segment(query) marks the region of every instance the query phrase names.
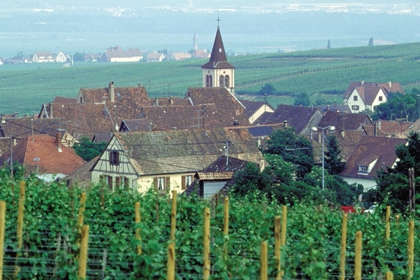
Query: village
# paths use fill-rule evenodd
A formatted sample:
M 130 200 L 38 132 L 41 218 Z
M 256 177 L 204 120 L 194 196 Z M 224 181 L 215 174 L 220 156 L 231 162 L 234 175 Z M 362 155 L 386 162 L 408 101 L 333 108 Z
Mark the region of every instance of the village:
M 375 106 L 385 102 L 389 93 L 405 93 L 398 82 L 389 81 L 382 83 L 351 81 L 343 97 L 343 106 L 308 107 L 287 105 L 278 105 L 276 109 L 265 102 L 239 100 L 235 94 L 235 66 L 228 62 L 220 30 L 218 26 L 209 62 L 202 65 L 202 87 L 187 88 L 184 98 L 150 98 L 142 84 L 132 87 L 120 87 L 111 81 L 102 88 L 83 88 L 72 98 L 58 97 L 46 104 L 40 104 L 40 111 L 37 117 L 2 116 L 0 130 L 0 162 L 6 166 L 16 161 L 23 166 L 28 174 L 34 172 L 38 177 L 49 181 L 59 179 L 85 187 L 104 181 L 112 189 L 126 187 L 144 192 L 153 187 L 164 192 L 176 191 L 182 193 L 195 182 L 199 182 L 201 196 L 208 198 L 214 196 L 226 186 L 231 186 L 234 175 L 247 162 L 256 163 L 262 171 L 267 165 L 261 150 L 275 130 L 292 127 L 297 134 L 310 140 L 314 148 L 314 159 L 320 166 L 323 162 L 324 134 L 335 135 L 341 150 L 342 161 L 346 163 L 346 167 L 339 175 L 350 184 L 362 184 L 366 191 L 376 186 L 375 178 L 377 170 L 394 165 L 396 161 L 395 146 L 404 143 L 409 133 L 420 130 L 420 122 L 373 121 L 364 111 L 368 109 L 373 112 Z M 87 163 L 75 153 L 72 146 L 86 136 L 94 143 L 107 143 L 105 151 Z M 109 53 L 122 54 L 122 50 L 118 47 Z M 109 55 L 107 59 L 111 62 L 116 56 Z

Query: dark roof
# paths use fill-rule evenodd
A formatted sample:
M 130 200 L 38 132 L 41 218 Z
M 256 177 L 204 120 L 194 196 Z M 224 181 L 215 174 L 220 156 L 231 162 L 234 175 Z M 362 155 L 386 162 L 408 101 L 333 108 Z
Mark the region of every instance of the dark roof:
M 61 119 L 50 119 L 28 118 L 7 118 L 2 120 L 4 121 L 1 124 L 1 129 L 3 132 L 5 137 L 9 137 L 12 136 L 18 138 L 18 140 L 24 138 L 33 134 L 38 134 L 45 133 L 46 129 L 51 129 L 56 131 L 60 128 L 61 124 L 60 125 Z
M 231 64 L 227 62 L 227 58 L 224 47 L 219 27 L 218 26 L 214 42 L 210 59 L 207 63 L 201 66 L 201 68 L 212 69 L 234 69 L 235 67 Z
M 343 96 L 344 99 L 348 99 L 351 94 L 354 90 L 355 88 L 360 87 L 378 87 L 382 88 L 385 94 L 387 95 L 391 92 L 397 92 L 404 93 L 404 91 L 400 83 L 395 82 L 381 83 L 368 82 L 362 81 L 358 81 L 360 82 L 351 82 L 348 87 Z
M 266 105 L 271 107 L 270 105 L 265 102 L 259 101 L 241 100 L 240 101 L 245 107 L 245 111 L 247 115 L 248 118 L 252 116 L 255 112 L 263 106 Z M 274 112 L 274 109 L 273 110 Z
M 113 133 L 111 132 L 96 132 L 93 137 L 92 140 L 93 143 L 101 143 L 105 142 L 106 143 L 110 143 L 108 142 L 112 139 Z
M 56 96 L 53 101 L 53 103 L 58 104 L 59 104 L 76 103 L 77 99 L 75 98 L 71 98 Z
M 334 126 L 337 133 L 343 130 L 361 130 L 363 125 L 373 125 L 373 122 L 367 114 L 354 114 L 343 112 L 331 111 L 327 111 L 322 118 L 318 126 L 321 127 Z
M 384 137 L 363 136 L 359 141 L 347 162 L 346 169 L 339 175 L 349 177 L 371 179 L 375 178 L 378 170 L 393 166 L 397 159 L 395 152 L 395 148 L 399 145 L 407 143 L 405 139 Z M 374 164 L 369 173 L 364 175 L 359 174 L 359 166 L 362 165 L 367 166 L 370 164 Z
M 122 120 L 122 123 L 120 127 L 119 131 L 125 131 L 129 132 L 140 131 L 150 131 L 151 129 L 149 124 L 149 120 L 145 118 L 141 118 L 143 119 L 126 119 Z
M 78 186 L 85 187 L 89 187 L 91 183 L 91 174 L 90 170 L 98 160 L 99 156 L 98 156 L 86 163 L 79 168 L 74 171 L 70 174 L 66 176 L 64 180 L 66 181 L 69 186 L 77 185 Z
M 218 128 L 210 130 L 202 129 L 138 132 L 115 133 L 114 135 L 125 148 L 126 152 L 130 159 L 138 174 L 154 174 L 188 172 L 194 172 L 202 169 L 214 161 L 224 153 L 224 147 L 228 139 L 230 141 L 229 148 L 229 155 L 241 159 L 253 162 L 259 164 L 263 158 L 253 138 L 245 128 L 241 129 Z
M 301 106 L 283 105 L 279 105 L 275 111 L 268 120 L 265 124 L 279 124 L 287 122 L 287 126 L 293 127 L 296 133 L 300 134 L 304 134 L 309 131 L 312 126 L 317 126 L 322 117 L 322 113 L 319 109 Z
M 263 126 L 258 126 L 248 127 L 248 131 L 252 134 L 253 137 L 268 136 L 269 136 L 272 134 L 275 129 L 273 126 L 269 125 L 261 125 Z
M 204 173 L 213 172 L 217 173 L 218 172 L 235 172 L 239 170 L 243 170 L 245 167 L 247 163 L 247 161 L 241 160 L 240 159 L 223 155 L 203 169 L 201 172 Z

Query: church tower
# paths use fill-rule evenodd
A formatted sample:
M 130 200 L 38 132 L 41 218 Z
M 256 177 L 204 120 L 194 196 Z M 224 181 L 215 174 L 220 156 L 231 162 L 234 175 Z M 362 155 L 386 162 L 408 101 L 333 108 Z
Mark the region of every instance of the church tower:
M 235 67 L 227 61 L 227 57 L 225 51 L 219 27 L 217 25 L 217 30 L 210 59 L 207 63 L 201 66 L 203 75 L 202 79 L 203 83 L 203 87 L 222 87 L 227 88 L 233 95 L 234 91 L 234 71 Z

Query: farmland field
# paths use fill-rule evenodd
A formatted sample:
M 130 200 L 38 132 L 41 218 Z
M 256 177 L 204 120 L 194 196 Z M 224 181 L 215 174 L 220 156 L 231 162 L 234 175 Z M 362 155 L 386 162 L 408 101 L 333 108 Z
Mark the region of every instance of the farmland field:
M 235 91 L 241 99 L 245 95 L 254 95 L 267 83 L 272 84 L 281 98 L 269 96 L 268 101 L 274 106 L 280 103 L 293 104 L 293 99 L 296 94 L 307 93 L 312 100 L 321 99 L 337 105 L 341 102 L 341 95 L 351 81 L 399 82 L 407 92 L 416 87 L 420 88 L 419 69 L 419 55 L 420 43 L 408 44 L 316 50 L 290 53 L 277 53 L 228 57 L 229 62 L 236 66 L 235 77 Z M 80 88 L 93 88 L 106 87 L 110 81 L 121 87 L 143 84 L 151 97 L 170 96 L 183 96 L 189 87 L 201 87 L 201 66 L 206 60 L 193 60 L 180 61 L 165 61 L 161 63 L 76 63 L 72 66 L 65 68 L 60 64 L 25 64 L 0 66 L 0 114 L 17 112 L 21 114 L 37 114 L 43 103 L 51 102 L 55 96 L 75 97 Z

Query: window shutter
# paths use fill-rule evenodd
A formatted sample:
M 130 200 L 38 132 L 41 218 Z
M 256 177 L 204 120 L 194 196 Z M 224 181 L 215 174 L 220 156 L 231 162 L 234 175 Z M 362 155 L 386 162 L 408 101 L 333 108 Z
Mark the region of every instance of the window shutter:
M 182 176 L 181 183 L 181 189 L 184 190 L 186 189 L 186 176 Z
M 170 177 L 165 177 L 165 190 L 170 190 Z
M 158 190 L 158 178 L 156 177 L 154 177 L 154 182 L 153 180 L 154 184 L 154 189 L 157 190 Z

